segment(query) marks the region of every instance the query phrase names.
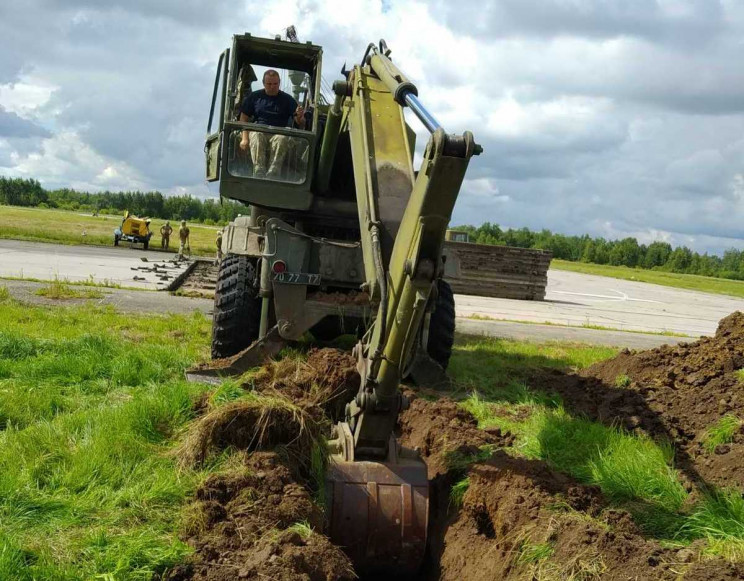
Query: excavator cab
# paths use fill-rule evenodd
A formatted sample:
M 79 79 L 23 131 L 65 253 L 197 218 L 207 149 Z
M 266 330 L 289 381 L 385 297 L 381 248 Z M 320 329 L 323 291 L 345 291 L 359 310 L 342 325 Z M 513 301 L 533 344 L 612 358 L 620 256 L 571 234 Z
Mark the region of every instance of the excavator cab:
M 208 181 L 219 181 L 220 195 L 249 204 L 281 210 L 305 211 L 311 207 L 313 200 L 311 186 L 314 176 L 314 161 L 318 152 L 321 108 L 321 72 L 322 48 L 312 44 L 259 38 L 245 34 L 233 36 L 232 48 L 224 51 L 219 58 L 215 80 L 205 146 L 206 162 L 206 177 Z M 243 101 L 252 91 L 262 88 L 263 73 L 269 69 L 278 71 L 283 82 L 280 88 L 293 96 L 306 112 L 304 129 L 289 121 L 282 127 L 240 121 L 240 108 Z M 280 160 L 267 172 L 268 160 L 252 159 L 259 153 L 271 156 L 279 154 Z M 247 146 L 260 141 L 261 148 Z

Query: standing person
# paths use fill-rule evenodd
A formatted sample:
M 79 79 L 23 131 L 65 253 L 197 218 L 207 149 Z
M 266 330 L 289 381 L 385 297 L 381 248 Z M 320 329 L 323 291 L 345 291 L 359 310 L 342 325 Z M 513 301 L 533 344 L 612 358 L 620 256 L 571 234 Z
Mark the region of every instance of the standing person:
M 221 263 L 223 255 L 221 245 L 222 247 L 222 234 L 223 236 L 222 230 L 218 230 L 216 238 L 216 264 L 218 265 Z
M 162 226 L 160 230 L 161 238 L 161 248 L 167 250 L 169 249 L 169 238 L 173 230 L 173 229 L 170 225 L 169 221 L 165 221 L 167 222 Z
M 183 258 L 185 252 L 188 251 L 188 255 L 190 258 L 190 243 L 189 239 L 190 231 L 186 225 L 186 221 L 182 219 L 179 231 L 180 246 L 179 249 L 179 257 Z
M 245 98 L 240 111 L 240 121 L 278 127 L 292 126 L 292 120 L 301 129 L 305 127 L 304 109 L 288 94 L 280 90 L 280 76 L 276 70 L 270 69 L 263 74 L 264 89 L 252 93 Z M 289 140 L 287 136 L 247 130 L 242 132 L 240 147 L 244 151 L 250 149 L 254 167 L 254 177 L 278 178 L 282 164 L 289 148 Z

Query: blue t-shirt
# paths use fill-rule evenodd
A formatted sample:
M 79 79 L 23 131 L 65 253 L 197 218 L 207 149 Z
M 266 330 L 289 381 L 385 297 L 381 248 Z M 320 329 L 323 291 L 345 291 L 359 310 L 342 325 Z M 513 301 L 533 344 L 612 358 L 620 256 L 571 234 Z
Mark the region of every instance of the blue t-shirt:
M 268 96 L 264 89 L 253 92 L 244 99 L 241 109 L 241 112 L 253 118 L 255 123 L 273 126 L 284 127 L 291 126 L 294 114 L 297 107 L 297 103 L 293 97 L 288 94 L 281 91 L 275 96 Z

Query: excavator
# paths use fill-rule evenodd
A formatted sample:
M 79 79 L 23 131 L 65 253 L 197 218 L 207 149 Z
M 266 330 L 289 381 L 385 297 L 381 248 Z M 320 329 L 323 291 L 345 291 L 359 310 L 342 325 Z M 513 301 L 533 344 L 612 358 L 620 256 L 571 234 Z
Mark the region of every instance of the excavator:
M 285 38 L 259 38 L 247 33 L 233 37 L 232 44 L 218 59 L 205 146 L 207 180 L 218 182 L 220 196 L 245 203 L 248 211 L 225 227 L 213 315 L 212 364 L 187 372 L 190 380 L 214 382 L 249 370 L 308 332 L 323 341 L 344 334 L 356 334 L 358 341 L 353 351 L 361 379 L 360 388 L 328 435 L 327 512 L 329 537 L 349 554 L 359 572 L 410 575 L 420 569 L 426 550 L 429 503 L 428 470 L 416 451 L 401 446 L 394 435 L 398 416 L 409 404 L 399 385 L 418 368 L 447 368 L 454 338 L 454 299 L 443 275 L 442 249 L 447 227 L 471 157 L 483 152 L 470 132 L 449 135 L 419 100 L 417 86 L 398 69 L 384 40 L 369 44 L 361 60 L 332 84 L 332 100 L 321 76 L 322 47 L 299 41 L 291 28 Z M 263 70 L 274 69 L 306 112 L 302 128 L 290 117 L 282 128 L 240 119 L 240 106 Z M 419 168 L 414 170 L 415 135 L 405 116 L 416 117 L 430 133 Z M 269 173 L 260 170 L 259 150 L 242 146 L 247 137 L 268 143 L 274 165 Z

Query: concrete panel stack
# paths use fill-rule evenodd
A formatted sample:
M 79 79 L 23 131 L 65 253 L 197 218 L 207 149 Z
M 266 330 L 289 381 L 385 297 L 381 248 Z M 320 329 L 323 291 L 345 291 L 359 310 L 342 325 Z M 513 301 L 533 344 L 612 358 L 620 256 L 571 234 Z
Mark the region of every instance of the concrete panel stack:
M 547 282 L 547 273 L 552 256 L 550 251 L 446 241 L 444 247 L 444 254 L 446 258 L 444 277 L 450 284 L 455 293 L 489 297 L 528 300 L 544 300 Z

